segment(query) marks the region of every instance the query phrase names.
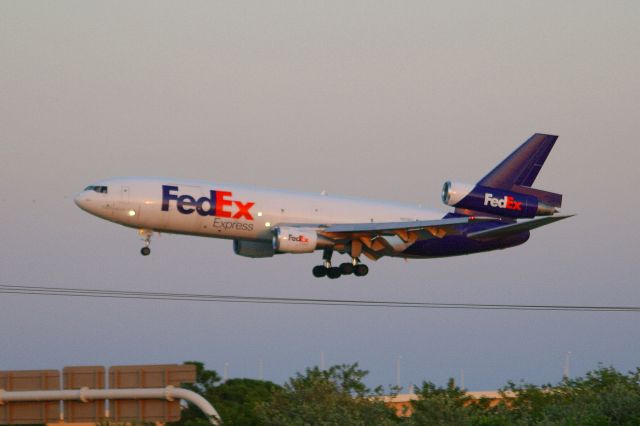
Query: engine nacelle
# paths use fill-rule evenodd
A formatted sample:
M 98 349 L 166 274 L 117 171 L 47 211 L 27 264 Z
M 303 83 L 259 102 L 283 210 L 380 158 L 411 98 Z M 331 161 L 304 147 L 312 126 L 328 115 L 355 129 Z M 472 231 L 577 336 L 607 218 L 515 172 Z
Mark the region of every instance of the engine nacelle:
M 318 236 L 315 230 L 307 228 L 303 228 L 282 226 L 274 229 L 273 248 L 276 252 L 285 253 L 308 253 L 312 252 L 317 248 L 318 242 Z
M 535 196 L 509 191 L 477 185 L 475 186 L 464 184 L 453 183 L 449 181 L 444 184 L 442 192 L 442 199 L 445 204 L 458 208 L 466 209 L 515 218 L 531 218 L 542 215 L 552 215 L 557 212 L 556 208 L 539 201 Z
M 274 247 L 271 242 L 238 240 L 233 240 L 233 249 L 235 254 L 246 257 L 253 258 L 260 258 L 273 257 L 275 253 Z

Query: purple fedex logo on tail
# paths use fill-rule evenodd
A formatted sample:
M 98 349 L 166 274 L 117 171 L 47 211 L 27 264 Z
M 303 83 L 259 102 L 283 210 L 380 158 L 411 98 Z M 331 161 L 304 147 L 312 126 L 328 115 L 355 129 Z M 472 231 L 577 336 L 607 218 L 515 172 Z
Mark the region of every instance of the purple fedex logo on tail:
M 171 201 L 175 201 L 178 212 L 185 214 L 191 214 L 195 211 L 201 216 L 214 216 L 227 218 L 253 220 L 250 210 L 255 204 L 254 202 L 243 202 L 232 199 L 233 195 L 232 191 L 209 190 L 209 197 L 204 196 L 197 199 L 190 195 L 186 194 L 178 196 L 179 186 L 162 185 L 162 211 L 169 211 Z
M 489 206 L 504 209 L 521 211 L 523 202 L 516 201 L 515 197 L 509 196 L 505 196 L 501 199 L 493 197 L 493 194 L 489 193 L 485 193 L 484 200 L 484 206 Z
M 555 213 L 555 210 L 545 205 L 543 201 L 534 196 L 514 191 L 510 189 L 502 189 L 477 185 L 472 187 L 464 185 L 466 188 L 460 188 L 458 184 L 447 182 L 443 189 L 443 201 L 447 204 L 460 208 L 483 213 L 488 213 L 506 217 L 517 218 L 532 218 L 539 215 L 547 215 Z M 544 196 L 541 191 L 537 190 L 536 194 Z

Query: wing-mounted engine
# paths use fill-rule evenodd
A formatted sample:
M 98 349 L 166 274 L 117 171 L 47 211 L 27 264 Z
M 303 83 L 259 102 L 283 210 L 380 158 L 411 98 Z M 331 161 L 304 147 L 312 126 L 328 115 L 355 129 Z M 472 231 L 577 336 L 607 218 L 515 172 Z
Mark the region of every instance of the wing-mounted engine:
M 309 253 L 314 251 L 318 246 L 318 234 L 314 229 L 289 226 L 282 226 L 274 229 L 273 248 L 276 252 L 283 253 Z
M 246 257 L 253 258 L 260 258 L 273 257 L 275 253 L 274 247 L 271 242 L 257 241 L 237 240 L 233 240 L 233 249 L 235 254 Z
M 442 191 L 442 201 L 447 205 L 459 208 L 488 213 L 500 216 L 516 218 L 532 218 L 536 216 L 547 216 L 555 214 L 560 204 L 553 201 L 559 195 L 549 192 L 527 188 L 529 194 L 477 185 L 471 185 L 448 182 L 444 184 Z M 548 200 L 552 203 L 544 202 Z M 539 196 L 531 195 L 532 193 Z

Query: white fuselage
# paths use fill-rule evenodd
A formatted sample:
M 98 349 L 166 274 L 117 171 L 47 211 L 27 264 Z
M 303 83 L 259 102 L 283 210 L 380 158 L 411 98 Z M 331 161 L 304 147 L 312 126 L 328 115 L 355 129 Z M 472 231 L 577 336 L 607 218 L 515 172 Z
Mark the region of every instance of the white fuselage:
M 204 181 L 157 178 L 114 178 L 101 181 L 89 187 L 78 195 L 75 200 L 81 208 L 99 217 L 130 227 L 151 231 L 185 234 L 230 239 L 261 241 L 270 241 L 273 237 L 273 228 L 280 225 L 289 224 L 307 225 L 311 228 L 322 225 L 373 222 L 392 222 L 440 219 L 444 214 L 406 204 L 278 190 L 262 189 L 246 186 L 220 184 Z

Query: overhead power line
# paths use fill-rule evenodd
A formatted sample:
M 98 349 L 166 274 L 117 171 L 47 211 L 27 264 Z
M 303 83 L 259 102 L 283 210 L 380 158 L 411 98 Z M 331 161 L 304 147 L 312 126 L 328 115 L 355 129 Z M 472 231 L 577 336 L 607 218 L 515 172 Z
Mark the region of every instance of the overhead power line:
M 151 300 L 197 302 L 251 303 L 256 304 L 305 305 L 324 306 L 369 307 L 401 308 L 444 309 L 493 310 L 548 311 L 597 312 L 640 312 L 640 306 L 599 306 L 500 304 L 456 303 L 362 300 L 295 298 L 252 296 L 221 295 L 186 293 L 153 292 L 149 291 L 128 291 L 105 289 L 88 289 L 0 284 L 0 293 L 8 294 L 52 296 Z

